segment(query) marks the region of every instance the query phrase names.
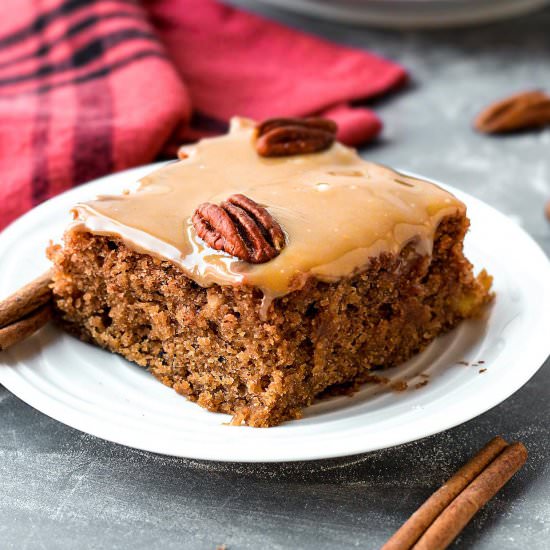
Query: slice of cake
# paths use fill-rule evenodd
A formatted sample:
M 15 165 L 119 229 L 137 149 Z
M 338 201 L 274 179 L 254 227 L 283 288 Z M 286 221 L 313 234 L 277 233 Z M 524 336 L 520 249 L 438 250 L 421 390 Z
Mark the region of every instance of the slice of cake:
M 336 385 L 360 382 L 374 369 L 402 363 L 465 318 L 475 316 L 490 298 L 491 279 L 484 271 L 476 278 L 463 252 L 463 240 L 469 224 L 464 204 L 438 186 L 363 160 L 354 151 L 334 141 L 335 125 L 323 119 L 274 119 L 257 126 L 250 120 L 234 119 L 229 134 L 182 149 L 180 161 L 168 164 L 141 180 L 138 190 L 117 196 L 103 196 L 75 207 L 75 220 L 64 236 L 64 245 L 48 249 L 54 264 L 54 294 L 58 320 L 73 333 L 149 369 L 159 380 L 209 410 L 232 414 L 235 423 L 263 427 L 298 417 L 317 395 Z

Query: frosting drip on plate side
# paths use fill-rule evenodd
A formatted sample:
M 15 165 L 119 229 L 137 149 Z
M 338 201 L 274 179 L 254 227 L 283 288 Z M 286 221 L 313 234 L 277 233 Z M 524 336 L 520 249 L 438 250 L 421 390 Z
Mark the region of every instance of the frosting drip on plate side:
M 384 252 L 396 254 L 409 242 L 414 242 L 419 253 L 430 255 L 437 226 L 444 217 L 465 211 L 464 204 L 448 192 L 431 183 L 402 175 L 388 168 L 365 161 L 352 149 L 336 143 L 328 150 L 318 153 L 277 158 L 261 158 L 254 149 L 254 121 L 237 118 L 232 121 L 230 132 L 224 136 L 206 139 L 186 148 L 188 158 L 164 166 L 141 180 L 137 190 L 127 194 L 101 197 L 75 206 L 77 218 L 71 230 L 86 230 L 96 234 L 119 236 L 133 249 L 172 261 L 201 286 L 247 284 L 260 288 L 267 297 L 281 296 L 300 287 L 309 275 L 329 282 L 350 275 L 367 265 L 370 258 Z M 190 219 L 198 205 L 205 202 L 219 203 L 234 193 L 241 193 L 267 208 L 284 230 L 287 240 L 286 246 L 277 257 L 266 263 L 253 265 L 207 247 L 195 233 Z

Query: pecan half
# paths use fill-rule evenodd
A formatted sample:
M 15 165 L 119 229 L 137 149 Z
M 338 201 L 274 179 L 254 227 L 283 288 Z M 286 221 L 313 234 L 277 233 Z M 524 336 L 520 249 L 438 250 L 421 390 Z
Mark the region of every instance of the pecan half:
M 280 118 L 273 118 L 267 119 L 257 125 L 257 130 L 258 136 L 262 136 L 272 129 L 289 126 L 300 126 L 300 127 L 317 129 L 326 131 L 335 135 L 337 131 L 337 124 L 333 121 L 329 119 L 318 117 L 300 118 L 294 117 Z
M 492 104 L 480 113 L 474 121 L 474 125 L 477 130 L 484 133 L 502 133 L 545 126 L 550 124 L 550 96 L 541 91 L 527 91 L 512 96 Z
M 209 246 L 214 249 L 223 251 L 244 261 L 252 263 L 264 263 L 276 257 L 285 246 L 285 236 L 280 226 L 267 210 L 251 199 L 241 194 L 234 194 L 219 205 L 208 203 L 203 203 L 195 210 L 192 220 L 196 233 Z
M 329 148 L 334 142 L 337 130 L 337 126 L 334 121 L 322 118 L 272 118 L 264 121 L 257 126 L 256 150 L 260 156 L 268 157 L 289 156 L 301 154 L 308 154 L 322 151 Z

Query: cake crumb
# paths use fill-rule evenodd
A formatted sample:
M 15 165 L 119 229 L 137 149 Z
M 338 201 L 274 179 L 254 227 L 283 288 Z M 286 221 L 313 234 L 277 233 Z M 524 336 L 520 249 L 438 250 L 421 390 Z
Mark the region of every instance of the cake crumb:
M 424 380 L 414 385 L 415 389 L 419 389 L 427 385 L 428 384 L 428 380 Z
M 456 364 L 467 366 L 470 366 L 470 363 L 464 360 L 460 360 L 459 362 L 458 360 Z
M 397 380 L 390 385 L 391 389 L 398 392 L 406 391 L 408 389 L 408 385 L 406 381 L 401 380 Z
M 479 373 L 483 373 L 487 371 L 487 369 L 485 368 L 483 368 L 479 370 Z

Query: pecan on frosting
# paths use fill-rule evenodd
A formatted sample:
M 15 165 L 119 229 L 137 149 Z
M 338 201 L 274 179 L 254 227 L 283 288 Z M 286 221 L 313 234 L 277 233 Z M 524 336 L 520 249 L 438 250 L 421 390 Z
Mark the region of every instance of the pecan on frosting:
M 335 140 L 337 129 L 335 121 L 323 118 L 272 118 L 264 121 L 257 126 L 256 152 L 261 156 L 272 157 L 289 156 L 303 154 L 308 154 L 322 151 L 331 147 Z
M 500 133 L 516 131 L 531 128 L 543 127 L 550 124 L 550 96 L 543 92 L 535 90 L 520 93 L 494 103 L 482 111 L 475 119 L 474 125 L 477 130 L 484 133 Z
M 221 250 L 246 262 L 259 264 L 267 262 L 277 256 L 285 245 L 285 236 L 280 226 L 267 210 L 251 199 L 241 194 L 234 194 L 220 204 L 203 203 L 194 212 L 192 222 L 198 236 L 210 247 L 217 250 Z

